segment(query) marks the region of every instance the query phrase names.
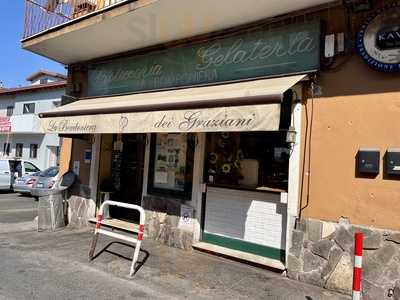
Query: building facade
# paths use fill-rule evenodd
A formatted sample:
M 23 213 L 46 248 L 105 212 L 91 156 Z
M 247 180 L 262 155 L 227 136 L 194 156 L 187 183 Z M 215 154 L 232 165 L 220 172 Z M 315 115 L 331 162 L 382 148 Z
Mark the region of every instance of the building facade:
M 43 130 L 68 135 L 72 140 L 66 160 L 80 177 L 79 195 L 70 200 L 70 220 L 82 220 L 73 207 L 87 206 L 83 219 L 93 217 L 105 193 L 119 201 L 142 205 L 147 211 L 146 232 L 148 236 L 168 245 L 185 249 L 195 248 L 215 252 L 286 271 L 289 277 L 346 293 L 351 293 L 353 236 L 357 230 L 365 234 L 365 274 L 363 284 L 364 299 L 387 299 L 400 289 L 399 206 L 399 137 L 394 133 L 399 124 L 400 80 L 399 7 L 394 1 L 296 1 L 296 5 L 282 0 L 279 5 L 230 2 L 160 1 L 156 3 L 141 1 L 123 1 L 109 6 L 95 6 L 89 14 L 24 39 L 22 47 L 69 65 L 68 97 L 61 107 L 41 114 Z M 138 216 L 112 210 L 111 217 L 134 223 Z M 100 33 L 103 37 L 93 50 L 90 38 L 95 39 Z M 68 44 L 69 48 L 61 54 L 56 46 Z M 88 36 L 87 42 L 76 38 L 83 34 Z
M 36 165 L 39 169 L 45 169 L 51 166 L 57 165 L 59 161 L 60 139 L 57 134 L 52 134 L 44 133 L 40 126 L 39 113 L 53 109 L 61 104 L 61 97 L 65 94 L 66 76 L 45 71 L 41 71 L 34 74 L 27 79 L 32 85 L 15 88 L 7 88 L 0 91 L 0 113 L 2 122 L 0 139 L 1 151 L 2 157 L 11 157 L 20 158 L 31 162 Z

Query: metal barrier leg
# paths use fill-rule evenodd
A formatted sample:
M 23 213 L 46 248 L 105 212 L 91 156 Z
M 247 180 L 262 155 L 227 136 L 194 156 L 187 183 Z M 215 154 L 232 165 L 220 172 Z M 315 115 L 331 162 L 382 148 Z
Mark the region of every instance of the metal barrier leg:
M 89 259 L 90 261 L 94 259 L 93 258 L 94 254 L 98 239 L 99 235 L 98 231 L 100 228 L 103 217 L 101 214 L 98 214 L 97 218 L 96 227 L 93 238 L 92 240 L 90 249 L 89 254 Z
M 144 232 L 144 226 L 142 223 L 139 227 L 139 229 L 136 246 L 135 249 L 131 267 L 130 272 L 130 276 L 133 276 L 135 272 L 135 269 L 136 265 L 139 255 Z

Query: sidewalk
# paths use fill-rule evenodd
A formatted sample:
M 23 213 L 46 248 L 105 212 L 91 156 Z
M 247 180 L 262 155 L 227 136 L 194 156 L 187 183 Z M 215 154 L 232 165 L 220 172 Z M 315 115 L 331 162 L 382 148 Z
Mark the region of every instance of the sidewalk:
M 222 258 L 199 252 L 188 252 L 163 246 L 153 241 L 144 240 L 140 261 L 147 255 L 147 259 L 134 278 L 128 277 L 133 248 L 125 245 L 113 243 L 92 262 L 88 262 L 87 256 L 92 235 L 88 230 L 80 231 L 68 229 L 55 233 L 39 233 L 34 231 L 16 232 L 15 228 L 10 233 L 0 233 L 0 283 L 0 298 L 15 299 L 88 299 L 126 299 L 130 298 L 145 299 L 277 299 L 293 300 L 350 299 L 344 296 L 332 293 L 316 287 L 293 281 L 271 272 Z M 109 244 L 112 240 L 100 235 L 96 250 L 96 254 Z M 26 223 L 22 229 L 26 231 Z

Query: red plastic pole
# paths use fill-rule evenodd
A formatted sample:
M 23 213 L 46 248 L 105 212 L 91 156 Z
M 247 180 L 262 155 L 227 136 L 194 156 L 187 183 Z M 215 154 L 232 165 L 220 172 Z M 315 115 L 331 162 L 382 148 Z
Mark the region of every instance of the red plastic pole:
M 356 234 L 355 232 L 355 238 L 354 259 L 354 263 L 353 284 L 353 290 L 352 299 L 355 300 L 360 300 L 361 298 L 361 293 L 362 271 L 362 261 L 363 239 L 363 235 L 361 232 L 357 232 Z

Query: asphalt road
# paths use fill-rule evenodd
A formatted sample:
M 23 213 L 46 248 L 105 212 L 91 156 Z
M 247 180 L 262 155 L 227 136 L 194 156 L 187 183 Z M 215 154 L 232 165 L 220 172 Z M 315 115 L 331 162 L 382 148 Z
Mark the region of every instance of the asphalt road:
M 37 215 L 37 208 L 38 202 L 33 200 L 34 198 L 14 193 L 0 192 L 0 223 L 18 223 L 32 221 Z
M 32 198 L 22 197 L 15 194 L 0 194 L 0 300 L 27 299 L 142 299 L 273 299 L 296 300 L 342 300 L 350 298 L 338 294 L 332 293 L 317 287 L 290 280 L 268 271 L 199 252 L 188 252 L 160 245 L 156 242 L 145 239 L 139 261 L 145 262 L 132 279 L 128 275 L 133 248 L 127 245 L 116 244 L 104 237 L 100 237 L 96 253 L 98 257 L 90 263 L 87 256 L 92 235 L 91 230 L 66 229 L 56 232 L 36 232 L 37 224 L 35 220 L 37 203 Z

